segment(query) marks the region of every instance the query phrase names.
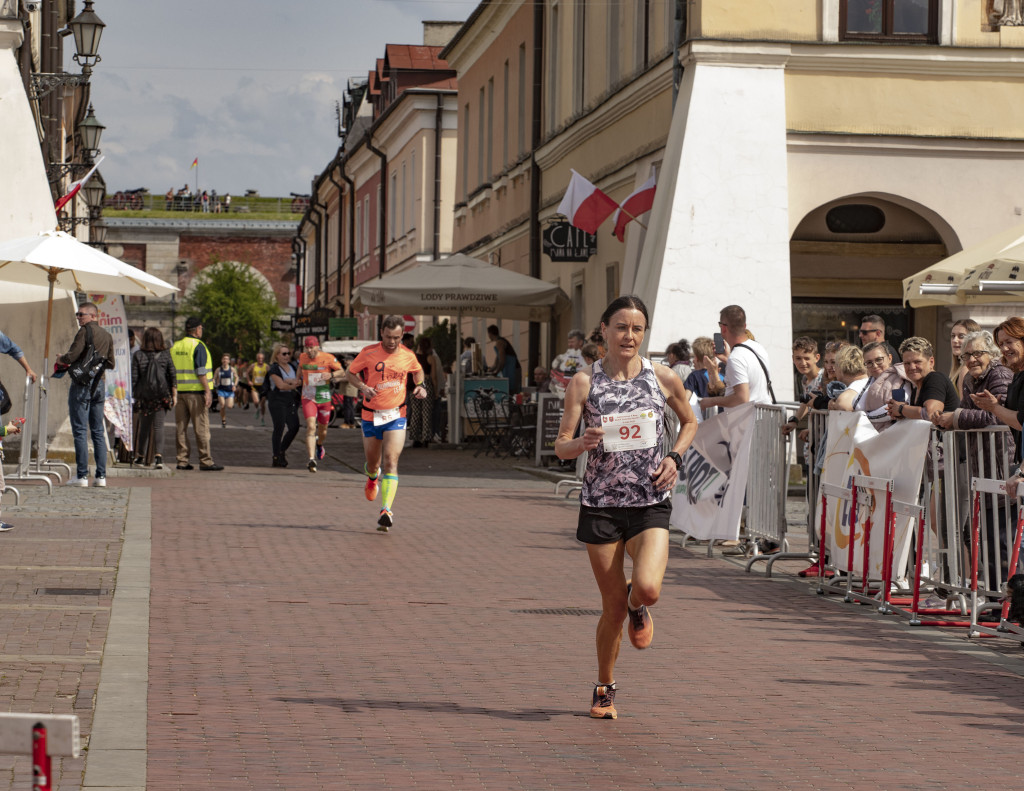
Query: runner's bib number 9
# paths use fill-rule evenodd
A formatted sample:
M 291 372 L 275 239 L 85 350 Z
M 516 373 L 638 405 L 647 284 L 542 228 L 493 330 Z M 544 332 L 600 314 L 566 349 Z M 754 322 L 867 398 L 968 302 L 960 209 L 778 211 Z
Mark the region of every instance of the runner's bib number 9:
M 628 450 L 638 450 L 654 447 L 657 443 L 657 421 L 656 414 L 653 410 L 648 409 L 601 416 L 604 431 L 603 444 L 605 452 L 618 452 Z
M 401 417 L 401 407 L 397 407 L 392 409 L 374 411 L 373 422 L 375 426 L 385 425 Z

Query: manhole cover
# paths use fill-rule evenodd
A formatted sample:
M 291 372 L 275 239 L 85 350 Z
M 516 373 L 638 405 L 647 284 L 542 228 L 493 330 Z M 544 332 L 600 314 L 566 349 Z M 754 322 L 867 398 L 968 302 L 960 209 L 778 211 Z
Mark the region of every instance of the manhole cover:
M 100 588 L 43 588 L 41 589 L 36 589 L 36 594 L 42 595 L 59 596 L 100 596 L 109 594 L 109 590 Z
M 600 616 L 603 610 L 597 609 L 589 609 L 570 607 L 566 608 L 544 608 L 515 610 L 512 612 L 520 614 L 555 615 L 594 616 Z

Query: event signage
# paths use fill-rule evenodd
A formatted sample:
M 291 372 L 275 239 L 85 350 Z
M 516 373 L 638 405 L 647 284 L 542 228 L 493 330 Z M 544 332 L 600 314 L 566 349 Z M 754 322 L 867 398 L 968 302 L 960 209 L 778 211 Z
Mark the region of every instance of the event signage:
M 540 393 L 538 398 L 537 432 L 535 446 L 536 462 L 539 466 L 542 457 L 555 455 L 554 447 L 564 409 L 562 397 L 551 393 Z
M 674 491 L 675 504 L 670 519 L 671 527 L 699 540 L 718 539 L 734 540 L 738 538 L 749 467 L 749 459 L 755 415 L 755 404 L 747 403 L 718 414 L 700 424 L 693 442 L 683 457 L 679 473 L 679 481 Z
M 310 335 L 326 336 L 329 331 L 329 322 L 332 317 L 332 313 L 329 309 L 321 308 L 311 310 L 309 314 L 297 316 L 295 320 L 295 328 L 294 332 L 297 337 L 304 337 Z
M 276 318 L 271 320 L 271 330 L 275 332 L 292 332 L 295 326 L 295 321 L 294 317 L 289 317 L 284 319 Z
M 134 447 L 132 435 L 131 351 L 128 344 L 126 313 L 122 296 L 93 293 L 88 295 L 89 300 L 97 306 L 97 316 L 96 323 L 111 334 L 114 348 L 114 369 L 105 373 L 104 381 L 105 385 L 104 417 L 113 425 L 116 436 L 121 439 L 127 449 L 131 451 Z
M 553 222 L 545 228 L 542 235 L 542 243 L 543 251 L 552 261 L 567 262 L 584 262 L 597 253 L 597 235 L 588 233 L 571 225 L 568 221 Z

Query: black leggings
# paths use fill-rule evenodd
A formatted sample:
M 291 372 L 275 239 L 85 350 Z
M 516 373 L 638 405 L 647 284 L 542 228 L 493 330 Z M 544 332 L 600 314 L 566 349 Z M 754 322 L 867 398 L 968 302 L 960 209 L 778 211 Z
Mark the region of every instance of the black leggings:
M 272 451 L 275 458 L 284 455 L 299 430 L 300 424 L 298 413 L 298 401 L 292 393 L 284 394 L 277 394 L 272 392 L 268 400 L 268 407 L 273 422 L 272 437 Z

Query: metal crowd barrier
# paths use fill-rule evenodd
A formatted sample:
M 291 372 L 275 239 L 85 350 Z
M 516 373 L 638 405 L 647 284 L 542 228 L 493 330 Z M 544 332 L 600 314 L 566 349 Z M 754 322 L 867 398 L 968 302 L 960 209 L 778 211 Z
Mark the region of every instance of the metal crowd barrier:
M 979 550 L 984 550 L 985 538 L 992 536 L 982 525 L 982 497 L 987 494 L 1005 498 L 1007 494 L 1005 481 L 976 478 L 972 480 L 971 563 L 971 606 L 970 637 L 985 636 L 1002 637 L 1020 641 L 1024 634 L 1024 624 L 1009 621 L 1011 602 L 1010 590 L 1000 590 L 1004 595 L 992 603 L 982 605 L 979 594 Z M 1017 516 L 1012 541 L 1009 545 L 999 542 L 989 548 L 990 553 L 1001 560 L 995 567 L 1001 567 L 1001 561 L 1006 560 L 1006 568 L 1012 574 L 1019 564 L 1021 542 L 1024 531 L 1024 500 L 1019 489 L 1014 501 Z M 999 612 L 997 626 L 983 625 L 980 618 L 983 612 Z M 983 567 L 988 565 L 983 559 Z M 1009 555 L 1005 559 L 1001 554 Z
M 20 437 L 19 455 L 13 474 L 5 475 L 6 481 L 41 481 L 46 484 L 48 493 L 52 493 L 53 481 L 50 476 L 54 476 L 59 484 L 60 480 L 59 473 L 38 469 L 38 464 L 33 470 L 32 447 L 32 439 L 37 417 L 37 407 L 41 400 L 37 398 L 38 383 L 33 383 L 26 375 L 25 382 L 25 420 Z M 20 504 L 20 494 L 15 489 L 16 499 Z M 7 491 L 14 488 L 7 486 Z
M 770 577 L 772 564 L 776 560 L 808 557 L 806 553 L 788 553 L 786 503 L 789 474 L 788 442 L 796 437 L 791 433 L 787 436 L 781 431 L 787 422 L 789 407 L 781 404 L 756 404 L 745 498 L 745 532 L 752 545 L 753 556 L 746 563 L 746 571 L 750 571 L 753 565 L 760 560 L 767 560 L 766 573 Z M 757 545 L 758 538 L 780 545 L 780 552 L 767 555 L 760 552 Z

